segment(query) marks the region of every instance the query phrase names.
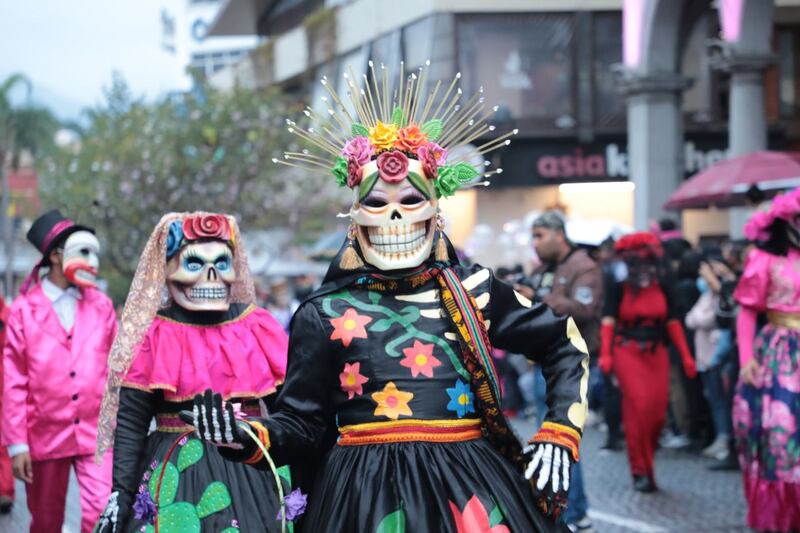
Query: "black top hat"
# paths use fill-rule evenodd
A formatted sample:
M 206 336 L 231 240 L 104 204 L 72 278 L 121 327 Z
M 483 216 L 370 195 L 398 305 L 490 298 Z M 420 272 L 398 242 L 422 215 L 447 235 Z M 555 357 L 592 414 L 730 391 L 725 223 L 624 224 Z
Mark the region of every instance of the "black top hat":
M 81 225 L 76 224 L 62 215 L 59 210 L 55 209 L 42 215 L 34 221 L 26 236 L 28 240 L 43 254 L 45 263 L 48 256 L 52 250 L 71 234 L 80 231 L 88 231 L 95 234 L 94 229 Z

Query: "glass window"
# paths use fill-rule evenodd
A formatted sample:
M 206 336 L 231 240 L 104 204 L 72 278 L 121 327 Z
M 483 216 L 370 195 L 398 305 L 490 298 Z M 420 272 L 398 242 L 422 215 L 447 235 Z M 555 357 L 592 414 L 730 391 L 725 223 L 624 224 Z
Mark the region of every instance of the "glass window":
M 434 17 L 427 17 L 409 25 L 403 29 L 403 47 L 405 66 L 409 69 L 415 69 L 424 65 L 425 61 L 431 57 L 434 26 Z
M 574 117 L 573 36 L 574 32 L 572 14 L 515 14 L 511 15 L 486 15 L 464 16 L 459 18 L 457 32 L 459 65 L 462 72 L 462 84 L 467 95 L 475 92 L 483 84 L 489 105 L 499 105 L 501 109 L 499 117 L 505 116 L 512 119 L 544 119 L 551 125 Z
M 625 102 L 617 87 L 612 66 L 622 62 L 622 16 L 621 13 L 594 13 L 592 42 L 595 121 L 598 127 L 624 124 L 625 118 Z

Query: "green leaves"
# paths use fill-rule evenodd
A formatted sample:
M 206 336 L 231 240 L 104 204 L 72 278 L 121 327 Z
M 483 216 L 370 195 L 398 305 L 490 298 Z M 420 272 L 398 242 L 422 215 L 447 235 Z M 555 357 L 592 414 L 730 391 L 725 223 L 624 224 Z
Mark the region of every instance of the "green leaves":
M 361 201 L 367 196 L 374 186 L 379 176 L 377 171 L 368 176 L 364 177 L 361 182 L 359 186 L 359 201 Z
M 335 178 L 337 183 L 340 187 L 344 187 L 347 183 L 348 171 L 348 163 L 346 159 L 342 156 L 338 156 L 335 160 L 334 166 L 331 171 Z
M 378 525 L 375 533 L 405 533 L 406 529 L 405 513 L 402 507 L 396 511 L 385 516 Z
M 200 441 L 191 438 L 181 449 L 178 458 L 178 471 L 182 472 L 199 461 L 203 456 L 204 452 L 204 448 Z
M 158 519 L 159 533 L 201 533 L 201 524 L 200 519 L 194 505 L 184 502 L 180 502 L 164 507 L 159 510 Z
M 362 136 L 366 137 L 369 136 L 369 129 L 365 126 L 359 123 L 353 123 L 351 126 L 351 134 L 354 136 Z
M 503 519 L 503 514 L 499 506 L 495 506 L 489 516 L 490 527 L 494 528 L 493 527 L 502 523 Z
M 443 129 L 443 124 L 441 120 L 437 119 L 433 119 L 426 122 L 421 126 L 420 130 L 427 135 L 429 141 L 434 141 L 438 139 L 442 133 Z
M 430 187 L 426 178 L 415 172 L 411 171 L 407 176 L 409 181 L 414 187 L 416 189 L 425 196 L 426 199 L 430 200 L 431 194 Z
M 398 106 L 393 111 L 391 119 L 391 122 L 397 126 L 398 128 L 405 127 L 406 123 L 406 119 L 405 119 L 402 108 Z

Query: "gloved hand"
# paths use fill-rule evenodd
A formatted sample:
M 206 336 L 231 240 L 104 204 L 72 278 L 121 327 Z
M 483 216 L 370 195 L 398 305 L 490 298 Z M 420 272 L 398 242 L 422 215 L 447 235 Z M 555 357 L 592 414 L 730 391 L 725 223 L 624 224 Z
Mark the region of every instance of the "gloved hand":
M 697 371 L 696 364 L 688 345 L 682 324 L 677 320 L 674 319 L 667 322 L 666 327 L 670 340 L 680 354 L 681 359 L 685 374 L 688 378 L 693 379 L 697 376 Z
M 598 366 L 603 374 L 608 374 L 612 371 L 613 365 L 613 354 L 614 324 L 610 322 L 603 322 L 600 329 L 600 338 L 601 342 Z
M 230 448 L 236 450 L 242 450 L 253 447 L 254 443 L 246 433 L 238 425 L 247 423 L 237 419 L 231 403 L 223 401 L 222 396 L 209 389 L 202 395 L 195 395 L 192 412 L 182 411 L 178 414 L 184 422 L 195 427 L 195 435 L 200 439 L 222 448 Z
M 566 507 L 568 490 L 570 485 L 570 470 L 572 462 L 569 450 L 555 444 L 544 442 L 539 442 L 532 445 L 525 450 L 533 455 L 525 471 L 525 476 L 531 483 L 537 498 L 537 507 L 546 515 L 556 521 Z
M 93 533 L 115 533 L 122 530 L 131 504 L 132 498 L 126 493 L 122 493 L 118 490 L 114 490 L 110 495 L 106 506 L 100 516 Z

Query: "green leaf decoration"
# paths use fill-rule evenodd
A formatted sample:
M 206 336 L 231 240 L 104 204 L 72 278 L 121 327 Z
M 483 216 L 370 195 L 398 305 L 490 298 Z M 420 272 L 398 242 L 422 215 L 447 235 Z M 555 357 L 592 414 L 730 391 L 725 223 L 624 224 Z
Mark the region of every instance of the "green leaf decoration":
M 204 447 L 199 440 L 191 439 L 181 448 L 178 458 L 178 471 L 182 472 L 199 461 L 204 456 Z
M 471 165 L 462 161 L 461 163 L 456 164 L 454 168 L 456 172 L 458 180 L 462 183 L 470 181 L 479 175 L 479 172 Z
M 278 468 L 277 471 L 280 477 L 291 487 L 292 482 L 291 471 L 289 465 L 285 465 Z
M 434 186 L 437 194 L 437 198 L 447 197 L 453 195 L 460 185 L 455 167 L 446 165 L 438 168 L 438 178 L 434 181 Z
M 363 200 L 370 192 L 376 183 L 378 179 L 379 175 L 377 171 L 362 179 L 361 183 L 359 187 L 359 201 Z
M 376 529 L 376 533 L 405 533 L 406 529 L 406 522 L 404 510 L 401 508 L 396 511 L 385 516 L 381 521 Z
M 437 119 L 433 119 L 424 123 L 420 129 L 420 130 L 427 135 L 429 141 L 434 141 L 438 139 L 442 133 L 443 129 L 443 124 L 441 120 Z
M 149 524 L 148 524 L 145 529 L 145 533 L 155 533 L 155 529 L 153 525 Z
M 399 128 L 405 126 L 405 120 L 402 108 L 398 106 L 394 109 L 392 114 L 391 121 L 394 124 Z
M 346 186 L 347 182 L 348 172 L 348 163 L 346 159 L 342 156 L 338 156 L 335 160 L 334 167 L 330 170 L 336 179 L 337 184 L 342 187 Z
M 365 126 L 359 123 L 355 123 L 351 125 L 351 134 L 354 136 L 360 136 L 369 137 L 369 129 Z
M 179 480 L 179 474 L 178 470 L 173 463 L 167 462 L 160 489 L 160 497 L 157 496 L 158 483 L 164 463 L 162 462 L 155 470 L 148 484 L 148 488 L 152 499 L 162 509 L 169 505 L 174 501 L 177 491 Z
M 197 505 L 197 513 L 200 518 L 204 518 L 210 515 L 223 510 L 231 505 L 231 496 L 225 484 L 216 480 L 210 484 L 206 489 Z
M 160 509 L 158 516 L 159 533 L 201 533 L 201 525 L 200 518 L 196 509 L 192 504 L 185 502 L 179 502 Z
M 414 187 L 416 189 L 425 196 L 426 199 L 430 200 L 431 196 L 431 192 L 429 186 L 428 181 L 426 178 L 415 172 L 409 172 L 408 177 L 409 181 Z
M 380 293 L 376 291 L 368 291 L 367 295 L 371 303 L 374 305 L 378 304 L 380 300 Z
M 237 528 L 232 527 L 228 527 L 220 532 L 221 533 L 240 533 L 240 530 Z
M 502 523 L 504 517 L 500 507 L 496 505 L 490 514 L 489 518 L 490 526 L 492 528 Z
M 394 321 L 392 318 L 384 318 L 377 321 L 373 322 L 374 323 L 367 328 L 372 332 L 383 332 L 388 330 L 391 326 Z

